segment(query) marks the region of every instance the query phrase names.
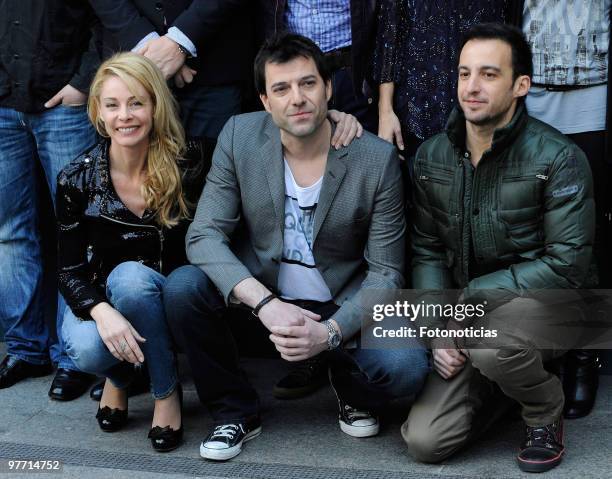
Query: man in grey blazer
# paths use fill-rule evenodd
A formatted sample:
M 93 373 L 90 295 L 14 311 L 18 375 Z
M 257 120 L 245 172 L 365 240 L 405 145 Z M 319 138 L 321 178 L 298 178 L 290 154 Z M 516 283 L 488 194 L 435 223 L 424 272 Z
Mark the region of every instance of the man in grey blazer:
M 330 75 L 321 52 L 313 42 L 301 36 L 288 34 L 269 40 L 260 51 L 255 63 L 256 86 L 267 111 L 231 117 L 220 135 L 209 175 L 187 238 L 187 254 L 192 265 L 178 269 L 169 276 L 164 293 L 167 316 L 174 337 L 190 363 L 198 395 L 211 412 L 216 425 L 200 447 L 201 456 L 214 460 L 227 460 L 240 453 L 242 444 L 262 432 L 258 396 L 238 366 L 238 353 L 267 346 L 288 361 L 301 361 L 328 350 L 331 382 L 338 398 L 340 428 L 347 434 L 362 438 L 378 433 L 377 409 L 390 399 L 419 392 L 428 371 L 427 352 L 415 342 L 395 351 L 355 348 L 366 314 L 362 304 L 366 290 L 402 288 L 404 282 L 405 224 L 398 157 L 392 146 L 368 133 L 340 150 L 329 149 L 333 126 L 326 118 L 331 88 Z

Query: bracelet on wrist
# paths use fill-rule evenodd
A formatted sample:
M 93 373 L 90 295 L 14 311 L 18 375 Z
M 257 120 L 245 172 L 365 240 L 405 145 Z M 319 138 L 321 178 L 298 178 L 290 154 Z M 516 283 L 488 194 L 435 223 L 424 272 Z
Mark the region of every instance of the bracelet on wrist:
M 278 297 L 275 294 L 271 293 L 270 294 L 264 297 L 255 307 L 252 311 L 253 315 L 258 318 L 259 317 L 258 315 L 260 311 L 263 307 L 264 306 Z

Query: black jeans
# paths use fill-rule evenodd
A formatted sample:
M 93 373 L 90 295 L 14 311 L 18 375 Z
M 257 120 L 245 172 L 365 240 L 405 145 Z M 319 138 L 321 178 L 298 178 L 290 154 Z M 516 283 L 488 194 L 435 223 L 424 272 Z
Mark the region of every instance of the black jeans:
M 239 86 L 232 85 L 218 86 L 206 86 L 195 84 L 191 84 L 179 89 L 175 89 L 174 94 L 180 106 L 180 113 L 181 121 L 187 134 L 192 137 L 201 137 L 216 141 L 221 129 L 230 117 L 241 112 L 241 91 Z
M 361 92 L 356 92 L 353 83 L 352 69 L 349 67 L 343 67 L 333 72 L 332 77 L 332 96 L 329 103 L 329 108 L 337 110 L 354 115 L 366 130 L 376 135 L 378 131 L 378 115 L 377 104 L 373 101 L 372 94 L 368 97 Z
M 249 309 L 238 307 L 227 308 L 213 283 L 200 269 L 194 266 L 184 266 L 169 274 L 164 290 L 164 303 L 170 329 L 179 347 L 187 356 L 200 400 L 208 408 L 216 424 L 249 420 L 260 415 L 258 395 L 239 366 L 240 353 L 271 353 L 278 358 L 268 331 L 257 318 L 253 317 Z M 424 348 L 416 345 L 399 350 L 337 349 L 328 354 L 335 388 L 339 395 L 352 406 L 364 409 L 377 409 L 393 398 L 413 395 L 421 390 L 429 370 L 428 354 Z M 310 309 L 325 319 L 331 316 L 338 308 L 334 303 L 311 303 Z
M 587 157 L 592 171 L 594 183 L 594 192 L 596 211 L 596 232 L 593 253 L 597 267 L 599 282 L 598 287 L 607 289 L 612 288 L 612 255 L 610 249 L 610 242 L 612 238 L 612 223 L 610 215 L 612 211 L 612 204 L 610 188 L 611 184 L 612 167 L 607 162 L 605 155 L 605 131 L 597 131 L 566 135 L 571 139 L 581 148 Z M 587 285 L 593 288 L 594 285 Z

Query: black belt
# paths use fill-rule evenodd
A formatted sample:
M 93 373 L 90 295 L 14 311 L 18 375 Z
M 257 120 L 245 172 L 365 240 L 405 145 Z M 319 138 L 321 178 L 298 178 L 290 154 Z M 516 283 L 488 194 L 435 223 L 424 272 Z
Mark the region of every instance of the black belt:
M 351 46 L 338 49 L 324 53 L 327 65 L 331 72 L 333 72 L 342 68 L 349 67 L 352 65 L 352 61 Z
M 546 84 L 532 83 L 532 86 L 543 88 L 551 92 L 561 92 L 578 90 L 592 87 L 601 85 L 601 84 L 605 85 L 606 83 L 595 84 L 583 85 L 558 85 Z

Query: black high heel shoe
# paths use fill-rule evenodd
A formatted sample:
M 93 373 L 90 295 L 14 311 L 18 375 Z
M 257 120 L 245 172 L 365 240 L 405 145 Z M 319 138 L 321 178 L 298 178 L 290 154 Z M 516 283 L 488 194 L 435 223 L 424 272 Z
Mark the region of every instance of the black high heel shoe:
M 106 432 L 115 432 L 121 429 L 126 425 L 128 417 L 128 411 L 116 408 L 112 408 L 105 406 L 98 409 L 96 416 L 100 429 Z
M 177 431 L 168 426 L 163 427 L 157 426 L 153 427 L 148 433 L 148 437 L 151 441 L 152 447 L 158 452 L 168 452 L 174 450 L 182 443 L 183 435 L 182 415 L 183 395 L 182 387 L 179 383 L 177 390 L 179 396 L 179 400 L 181 413 L 181 426 Z

